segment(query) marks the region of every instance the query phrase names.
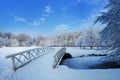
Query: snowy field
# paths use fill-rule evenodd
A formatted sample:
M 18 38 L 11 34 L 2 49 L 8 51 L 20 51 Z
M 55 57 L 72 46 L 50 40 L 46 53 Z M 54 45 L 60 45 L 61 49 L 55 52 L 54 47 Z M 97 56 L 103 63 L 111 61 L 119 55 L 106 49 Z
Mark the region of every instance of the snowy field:
M 15 72 L 13 72 L 11 66 L 11 62 L 10 60 L 5 58 L 5 56 L 11 54 L 19 52 L 30 49 L 34 48 L 36 47 L 13 47 L 9 48 L 4 47 L 6 48 L 0 48 L 0 80 L 118 80 L 120 78 L 119 73 L 120 75 L 120 71 L 119 67 L 118 69 L 76 69 L 68 68 L 67 66 L 63 65 L 61 65 L 55 69 L 52 68 L 53 64 L 54 58 L 53 56 L 57 53 L 60 48 L 55 48 L 55 51 L 41 57 L 35 60 L 30 63 L 19 69 Z M 89 54 L 96 53 L 94 54 L 101 53 L 102 55 L 102 52 L 94 50 L 85 50 L 77 48 L 67 48 L 67 50 L 66 52 L 71 54 L 74 57 L 85 54 Z M 92 64 L 90 63 L 84 63 L 84 61 L 83 60 L 83 64 Z M 91 61 L 94 60 L 93 58 Z M 87 60 L 87 59 L 88 58 L 84 59 Z M 89 57 L 88 60 L 89 62 Z M 73 60 L 76 61 L 78 60 Z

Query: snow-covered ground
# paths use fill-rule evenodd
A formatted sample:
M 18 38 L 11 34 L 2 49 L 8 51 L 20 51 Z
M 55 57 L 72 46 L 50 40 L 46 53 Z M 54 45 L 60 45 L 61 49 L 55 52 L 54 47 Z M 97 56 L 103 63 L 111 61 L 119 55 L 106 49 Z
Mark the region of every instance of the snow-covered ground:
M 36 48 L 38 47 L 2 47 L 4 48 L 0 48 L 0 80 L 1 80 L 1 77 L 4 76 L 5 77 L 9 75 L 9 72 L 12 72 L 11 67 L 12 69 L 12 64 L 10 59 L 6 59 L 7 54 L 8 55 L 17 53 L 23 51 L 30 49 Z
M 10 67 L 11 63 L 10 65 L 11 62 L 8 62 L 11 60 L 5 59 L 5 57 L 6 55 L 14 53 L 21 51 L 22 51 L 33 48 L 33 47 L 28 48 L 24 47 L 25 48 L 21 48 L 17 47 L 19 48 L 0 48 L 0 67 L 1 69 L 5 67 L 8 67 L 4 69 L 8 69 L 8 70 L 4 72 L 3 70 L 2 74 L 0 71 L 0 80 L 118 80 L 120 78 L 119 73 L 120 75 L 120 69 L 90 69 L 86 70 L 78 69 L 71 69 L 64 65 L 61 65 L 55 69 L 52 68 L 53 64 L 54 58 L 53 56 L 57 53 L 60 48 L 55 48 L 55 51 L 41 57 L 31 62 L 23 67 L 19 69 L 15 72 L 12 71 Z M 73 57 L 74 56 L 78 56 L 83 54 L 100 53 L 100 51 L 92 50 L 81 50 L 78 48 L 67 48 L 67 53 L 71 53 Z

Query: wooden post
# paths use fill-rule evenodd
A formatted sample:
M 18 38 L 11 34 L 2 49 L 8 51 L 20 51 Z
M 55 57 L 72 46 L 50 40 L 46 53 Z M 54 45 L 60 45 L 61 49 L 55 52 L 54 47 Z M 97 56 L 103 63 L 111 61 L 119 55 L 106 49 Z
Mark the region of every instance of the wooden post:
M 29 53 L 28 51 L 29 61 L 31 58 L 30 51 Z
M 11 57 L 13 66 L 13 70 L 16 70 L 15 60 L 14 57 Z

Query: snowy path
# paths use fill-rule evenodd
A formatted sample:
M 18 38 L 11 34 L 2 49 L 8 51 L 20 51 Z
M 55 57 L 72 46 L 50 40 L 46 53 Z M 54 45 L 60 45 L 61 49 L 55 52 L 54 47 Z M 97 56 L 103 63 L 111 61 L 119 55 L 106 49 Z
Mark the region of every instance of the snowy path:
M 62 48 L 59 48 L 55 49 L 55 51 L 47 54 L 33 61 L 27 65 L 22 68 L 17 70 L 14 75 L 15 80 L 22 80 L 20 79 L 29 80 L 49 80 L 47 79 L 52 80 L 53 80 L 54 72 L 52 71 L 54 71 L 53 67 L 54 57 L 53 56 Z
M 63 65 L 62 65 L 55 69 L 52 68 L 53 64 L 53 60 L 54 60 L 53 56 L 57 53 L 60 48 L 55 48 L 55 51 L 47 54 L 48 55 L 45 55 L 35 60 L 21 68 L 16 71 L 13 76 L 14 76 L 14 77 L 6 79 L 1 79 L 4 80 L 118 80 L 120 78 L 119 73 L 120 75 L 120 69 L 92 69 L 94 70 L 90 69 L 85 70 L 75 69 L 71 69 Z M 89 53 L 93 53 L 97 51 L 90 51 L 90 49 L 87 53 L 87 50 L 86 52 L 83 50 L 71 48 L 67 48 L 67 52 L 73 53 L 74 54 L 76 53 L 75 57 L 76 56 L 80 53 L 81 53 L 81 54 L 85 52 L 87 54 L 89 52 Z

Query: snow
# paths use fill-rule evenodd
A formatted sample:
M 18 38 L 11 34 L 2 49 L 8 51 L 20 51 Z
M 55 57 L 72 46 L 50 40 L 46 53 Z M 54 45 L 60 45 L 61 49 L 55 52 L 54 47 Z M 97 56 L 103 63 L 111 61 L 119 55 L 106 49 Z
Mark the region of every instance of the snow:
M 2 65 L 2 68 L 8 66 L 12 65 L 10 64 L 10 60 L 8 59 L 6 59 L 7 54 L 8 55 L 17 53 L 23 51 L 30 49 L 37 48 L 35 47 L 2 47 L 4 48 L 0 48 L 0 65 L 1 63 L 0 67 L 0 69 Z
M 10 59 L 6 59 L 7 54 L 8 55 L 17 53 L 23 51 L 30 49 L 36 48 L 38 47 L 2 47 L 4 48 L 0 48 L 0 80 L 1 80 L 1 79 L 4 75 L 5 77 L 9 75 L 9 72 L 10 74 L 12 72 L 11 67 L 12 69 L 12 64 Z
M 101 69 L 91 70 L 78 70 L 66 68 L 64 70 L 64 67 L 60 66 L 62 67 L 58 67 L 60 68 L 55 70 L 57 71 L 54 72 L 56 72 L 54 76 L 58 79 L 55 80 L 59 79 L 57 80 L 118 80 L 120 78 L 119 73 L 120 75 L 120 69 L 107 69 L 103 70 L 105 69 L 99 70 Z
M 38 47 L 2 47 L 4 48 L 0 48 L 0 57 L 5 58 L 6 55 L 7 57 L 7 55 L 16 53 L 30 49 L 36 48 Z
M 62 48 L 55 48 L 55 51 L 54 52 L 50 51 L 49 54 L 43 56 L 35 60 L 34 60 L 28 64 L 14 72 L 13 72 L 10 67 L 9 70 L 5 71 L 4 74 L 6 75 L 0 75 L 0 77 L 3 77 L 1 78 L 0 79 L 1 80 L 118 80 L 120 78 L 119 73 L 120 75 L 120 71 L 119 67 L 118 69 L 85 69 L 87 70 L 81 69 L 73 69 L 66 67 L 68 66 L 62 65 L 61 65 L 55 69 L 52 68 L 54 60 L 54 57 L 53 56 Z M 2 59 L 7 55 L 10 54 L 18 52 L 22 50 L 31 49 L 29 48 L 24 47 L 23 49 L 21 48 L 0 48 L 0 57 L 2 57 Z M 78 48 L 67 48 L 67 53 L 71 53 L 74 57 L 75 56 L 83 54 L 95 53 L 96 52 L 97 54 L 96 50 L 82 50 Z M 2 68 L 1 64 L 3 64 L 0 60 L 0 67 Z M 3 60 L 2 61 L 6 60 L 5 59 Z M 9 61 L 8 58 L 7 60 Z M 8 65 L 10 65 L 9 63 Z M 7 74 L 7 78 L 6 76 Z

